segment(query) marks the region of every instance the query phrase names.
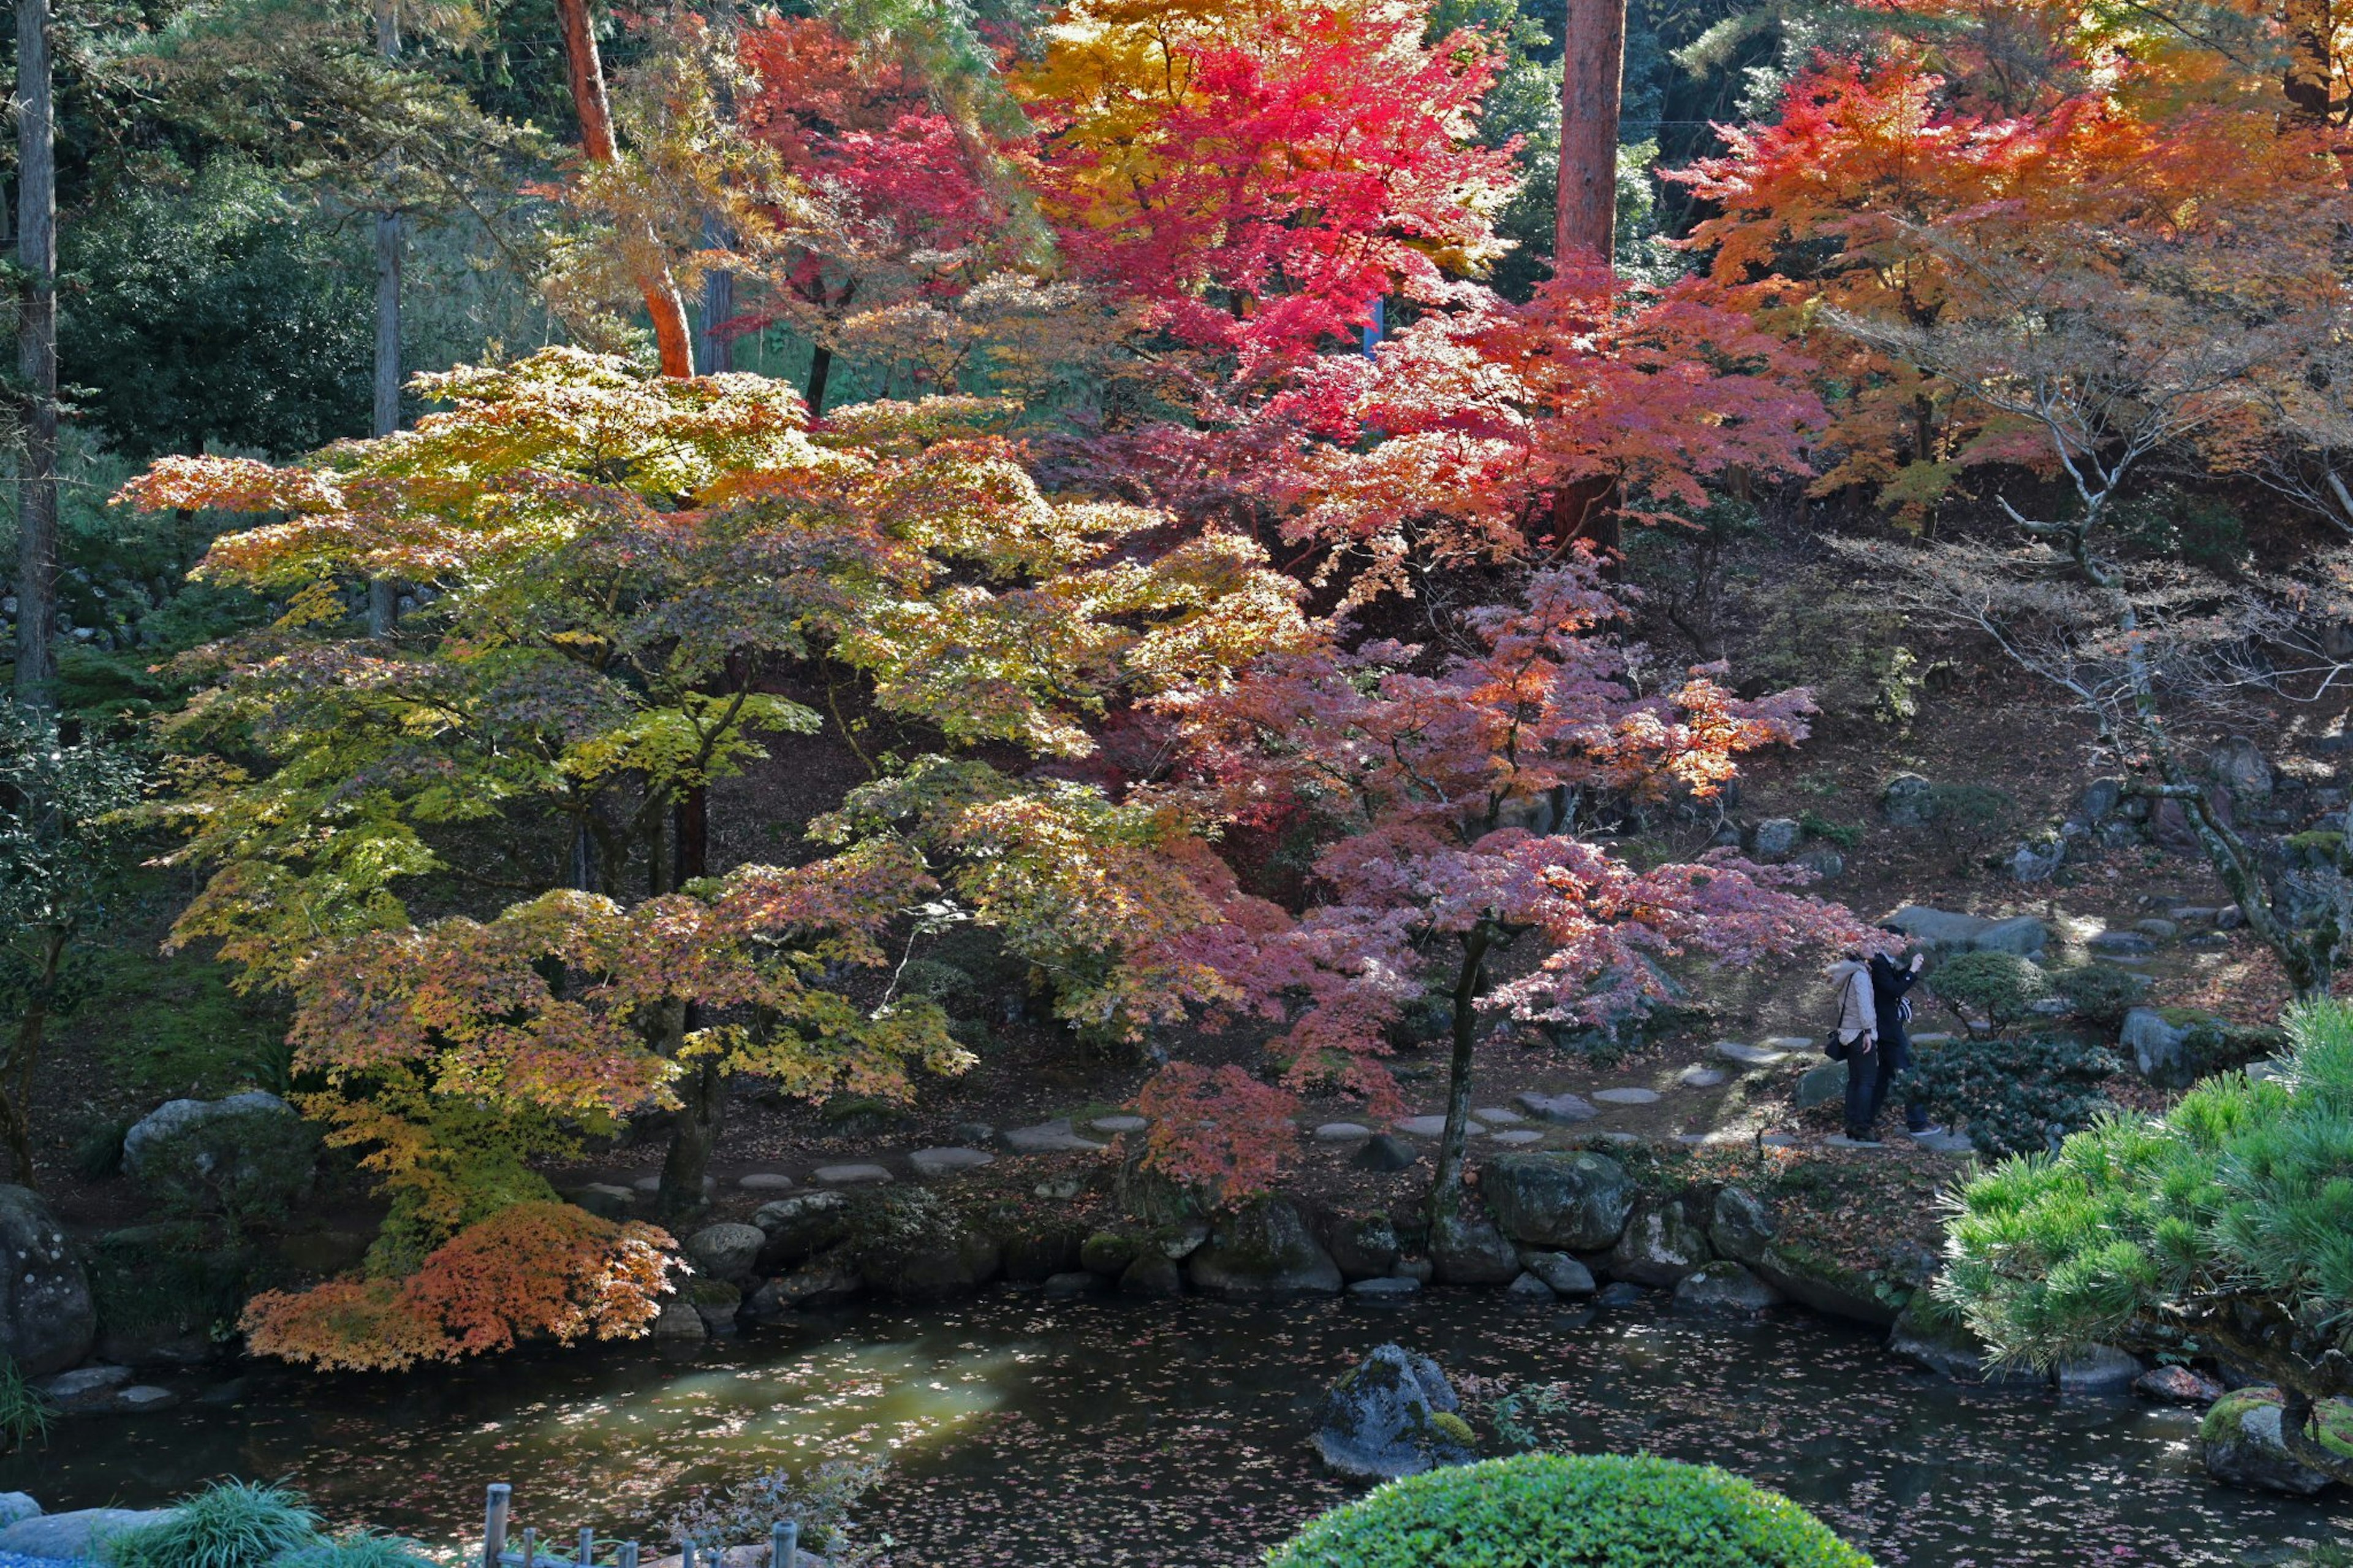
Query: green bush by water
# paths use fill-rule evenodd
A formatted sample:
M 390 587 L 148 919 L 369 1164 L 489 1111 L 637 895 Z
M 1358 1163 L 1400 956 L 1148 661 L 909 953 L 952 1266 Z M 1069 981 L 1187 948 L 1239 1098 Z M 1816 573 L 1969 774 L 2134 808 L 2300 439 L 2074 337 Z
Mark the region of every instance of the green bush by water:
M 178 1502 L 169 1517 L 154 1524 L 105 1539 L 99 1550 L 99 1561 L 108 1568 L 264 1568 L 284 1555 L 323 1544 L 317 1518 L 300 1493 L 275 1487 L 232 1480 L 216 1483 Z
M 1268 1557 L 1268 1568 L 1871 1568 L 1870 1560 L 1789 1500 L 1721 1469 L 1647 1457 L 1527 1455 L 1432 1471 L 1388 1484 L 1321 1518 Z

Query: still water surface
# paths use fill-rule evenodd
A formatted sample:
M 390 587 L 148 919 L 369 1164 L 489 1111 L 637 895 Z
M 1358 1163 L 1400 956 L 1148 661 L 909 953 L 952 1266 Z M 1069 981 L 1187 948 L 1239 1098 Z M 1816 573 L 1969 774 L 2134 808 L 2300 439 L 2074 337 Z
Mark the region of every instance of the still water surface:
M 1798 1498 L 1889 1566 L 2004 1568 L 2018 1564 L 2268 1564 L 2307 1542 L 2353 1534 L 2353 1504 L 2317 1505 L 2211 1487 L 2190 1453 L 2194 1415 L 2137 1403 L 1954 1388 L 1894 1363 L 1866 1333 L 1804 1317 L 1739 1328 L 1638 1310 L 1599 1314 L 1525 1306 L 1496 1293 L 1438 1293 L 1397 1306 L 1325 1300 L 1280 1306 L 1047 1300 L 1006 1293 L 926 1310 L 876 1309 L 796 1323 L 683 1352 L 620 1347 L 395 1378 L 252 1376 L 236 1404 L 193 1403 L 147 1417 L 60 1424 L 46 1447 L 0 1462 L 0 1488 L 30 1489 L 50 1508 L 153 1504 L 218 1474 L 289 1480 L 339 1523 L 362 1521 L 452 1544 L 478 1522 L 484 1484 L 512 1482 L 518 1521 L 565 1539 L 580 1526 L 653 1540 L 659 1521 L 690 1489 L 833 1455 L 891 1452 L 896 1468 L 865 1508 L 869 1536 L 888 1536 L 892 1568 L 1171 1568 L 1251 1563 L 1304 1519 L 1355 1491 L 1319 1474 L 1303 1443 L 1321 1392 L 1375 1344 L 1392 1339 L 1435 1356 L 1451 1371 L 1556 1386 L 1559 1398 L 1534 1424 L 1548 1447 L 1654 1453 L 1722 1464 Z

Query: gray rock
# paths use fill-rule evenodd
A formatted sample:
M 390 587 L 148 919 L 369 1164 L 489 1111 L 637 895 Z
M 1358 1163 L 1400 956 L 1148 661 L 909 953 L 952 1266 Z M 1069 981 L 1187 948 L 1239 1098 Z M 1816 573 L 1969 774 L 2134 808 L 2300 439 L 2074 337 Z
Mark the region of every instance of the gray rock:
M 1447 1118 L 1442 1115 L 1426 1115 L 1402 1119 L 1394 1124 L 1395 1131 L 1410 1136 L 1439 1139 L 1444 1132 Z M 1465 1137 L 1482 1136 L 1486 1130 L 1474 1120 L 1466 1122 Z
M 40 1505 L 30 1494 L 20 1491 L 0 1492 L 0 1529 L 5 1529 L 26 1520 L 40 1516 L 42 1512 Z
M 861 1274 L 839 1258 L 830 1255 L 811 1259 L 772 1281 L 778 1300 L 794 1309 L 815 1309 L 838 1305 L 856 1299 L 863 1292 L 864 1283 Z
M 1634 1186 L 1622 1165 L 1605 1155 L 1589 1152 L 1516 1153 L 1491 1160 L 1481 1170 L 1481 1190 L 1503 1234 L 1516 1243 L 1535 1247 L 1576 1252 L 1601 1251 L 1617 1242 L 1634 1206 Z
M 1799 1080 L 1795 1092 L 1795 1104 L 1798 1110 L 1804 1110 L 1841 1100 L 1845 1093 L 1848 1069 L 1844 1063 L 1825 1061 L 1807 1071 Z
M 1409 1276 L 1386 1276 L 1353 1281 L 1348 1288 L 1348 1293 L 1353 1296 L 1377 1299 L 1406 1297 L 1418 1294 L 1422 1287 L 1420 1279 Z
M 749 1277 L 768 1242 L 767 1234 L 756 1226 L 730 1222 L 712 1225 L 696 1231 L 686 1239 L 681 1249 L 699 1273 L 716 1280 L 733 1282 Z
M 1155 1249 L 1148 1249 L 1137 1257 L 1119 1277 L 1118 1289 L 1122 1294 L 1151 1298 L 1171 1298 L 1182 1295 L 1184 1289 L 1183 1274 L 1178 1261 Z
M 1514 1098 L 1517 1106 L 1537 1120 L 1556 1125 L 1573 1125 L 1590 1120 L 1599 1113 L 1595 1106 L 1580 1097 L 1567 1093 L 1549 1095 L 1525 1090 Z
M 1543 1281 L 1552 1290 L 1560 1296 L 1580 1297 L 1592 1295 L 1597 1288 L 1594 1277 L 1584 1264 L 1563 1252 L 1523 1249 L 1519 1253 L 1520 1260 L 1526 1271 Z
M 2083 792 L 2076 808 L 2077 818 L 2096 828 L 2119 811 L 2125 800 L 2125 782 L 2121 778 L 2110 776 L 2095 779 Z
M 1797 819 L 1786 817 L 1777 817 L 1759 821 L 1750 837 L 1750 852 L 1760 861 L 1769 864 L 1788 860 L 1803 842 L 1803 828 Z
M 1915 773 L 1901 773 L 1889 779 L 1883 787 L 1880 797 L 1880 809 L 1891 823 L 1905 826 L 1924 826 L 1935 820 L 1940 813 L 1935 787 L 1929 780 Z
M 168 1101 L 132 1125 L 122 1140 L 123 1173 L 137 1182 L 150 1177 L 149 1162 L 162 1144 L 183 1134 L 195 1134 L 207 1146 L 217 1139 L 233 1145 L 243 1134 L 237 1129 L 251 1119 L 270 1119 L 293 1125 L 300 1120 L 293 1109 L 276 1096 L 257 1089 L 209 1101 L 186 1098 Z
M 2228 1394 L 2208 1412 L 2200 1427 L 2200 1459 L 2211 1477 L 2227 1484 L 2299 1496 L 2312 1496 L 2330 1485 L 2329 1478 L 2295 1459 L 2282 1442 L 2282 1411 L 2275 1390 L 2251 1387 Z M 6 1532 L 0 1532 L 0 1550 L 6 1547 Z
M 1043 1282 L 1043 1291 L 1048 1297 L 1067 1298 L 1093 1294 L 1105 1289 L 1108 1282 L 1105 1277 L 1090 1270 L 1084 1269 L 1056 1274 Z
M 992 1125 L 975 1121 L 965 1121 L 955 1124 L 951 1130 L 951 1135 L 960 1145 L 977 1146 L 992 1143 L 997 1141 L 997 1131 Z
M 2261 746 L 2253 739 L 2243 735 L 2225 738 L 2207 754 L 2208 770 L 2214 782 L 2230 790 L 2237 800 L 2245 801 L 2271 795 L 2275 785 L 2275 774 Z
M 1783 1303 L 1784 1295 L 1736 1261 L 1720 1260 L 1709 1263 L 1684 1277 L 1674 1286 L 1673 1305 L 1676 1311 L 1696 1315 L 1756 1316 Z
M 1606 1310 L 1622 1310 L 1642 1304 L 1648 1293 L 1640 1286 L 1626 1281 L 1614 1281 L 1602 1289 L 1595 1297 L 1595 1306 Z
M 1505 1108 L 1493 1107 L 1489 1108 L 1474 1108 L 1472 1114 L 1482 1123 L 1492 1128 L 1507 1127 L 1524 1122 L 1527 1119 L 1518 1112 Z
M 2174 921 L 2155 918 L 2137 921 L 2133 927 L 2135 931 L 2158 943 L 2171 941 L 2179 935 L 2179 927 Z
M 635 1209 L 637 1195 L 633 1189 L 611 1184 L 591 1183 L 569 1189 L 563 1194 L 569 1202 L 602 1218 L 617 1221 L 628 1218 Z
M 1396 1136 L 1385 1133 L 1376 1135 L 1368 1139 L 1350 1163 L 1356 1168 L 1379 1173 L 1391 1173 L 1406 1169 L 1419 1160 L 1420 1155 L 1413 1147 Z
M 1547 1283 L 1534 1273 L 1524 1271 L 1515 1277 L 1506 1288 L 1507 1294 L 1549 1302 L 1556 1300 L 1556 1294 Z
M 2190 1024 L 2169 1022 L 2161 1011 L 2146 1006 L 2128 1009 L 2119 1029 L 2118 1048 L 2129 1052 L 2140 1075 L 2153 1082 L 2171 1082 L 2183 1077 L 2187 1069 L 2187 1044 L 2194 1029 Z
M 55 1215 L 37 1194 L 19 1185 L 0 1184 L 0 1351 L 14 1360 L 24 1376 L 41 1377 L 78 1364 L 90 1352 L 97 1332 L 96 1313 L 87 1278 Z
M 1720 1086 L 1725 1079 L 1725 1074 L 1720 1070 L 1694 1066 L 1685 1068 L 1678 1077 L 1678 1082 L 1688 1088 L 1704 1089 Z
M 1517 1250 L 1486 1215 L 1472 1213 L 1440 1220 L 1431 1226 L 1428 1251 L 1440 1284 L 1480 1286 L 1504 1284 L 1522 1273 Z
M 1315 1141 L 1329 1142 L 1350 1142 L 1371 1137 L 1371 1129 L 1356 1122 L 1336 1121 L 1321 1124 L 1314 1129 L 1312 1136 Z
M 1991 922 L 1979 917 L 1916 906 L 1905 906 L 1890 916 L 1887 922 L 1932 952 L 1966 951 L 1978 935 Z
M 700 1342 L 708 1338 L 710 1331 L 703 1317 L 691 1304 L 682 1300 L 673 1300 L 665 1304 L 652 1326 L 652 1337 L 658 1341 Z
M 1746 1189 L 1729 1185 L 1718 1192 L 1712 1205 L 1708 1235 L 1712 1248 L 1722 1256 L 1754 1268 L 1769 1253 L 1778 1226 L 1767 1203 Z
M 1388 1275 L 1393 1268 L 1400 1252 L 1399 1239 L 1389 1215 L 1383 1214 L 1339 1220 L 1331 1228 L 1328 1249 L 1345 1279 L 1354 1280 Z
M 2002 952 L 2022 957 L 2031 957 L 2043 951 L 2050 940 L 2050 930 L 2044 921 L 2033 916 L 2018 916 L 1990 923 L 1970 939 L 1971 951 Z
M 2055 1381 L 2063 1394 L 2114 1395 L 2128 1393 L 2146 1369 L 2137 1356 L 2114 1346 L 2094 1345 L 2058 1363 Z
M 1114 1135 L 1144 1131 L 1148 1124 L 1145 1118 L 1128 1114 L 1118 1114 L 1092 1119 L 1089 1123 L 1090 1131 Z
M 1714 1053 L 1720 1058 L 1748 1068 L 1770 1067 L 1788 1059 L 1788 1052 L 1761 1046 L 1732 1041 L 1719 1041 L 1713 1047 Z
M 1363 1363 L 1337 1383 L 1324 1402 L 1313 1440 L 1325 1465 L 1339 1474 L 1364 1479 L 1388 1479 L 1422 1473 L 1439 1466 L 1472 1462 L 1478 1455 L 1461 1436 L 1458 1396 L 1436 1362 L 1391 1343 L 1375 1349 Z
M 914 1151 L 908 1155 L 910 1164 L 919 1176 L 935 1178 L 961 1173 L 993 1163 L 996 1156 L 980 1150 L 960 1147 L 941 1147 Z
M 1099 1152 L 1108 1146 L 1104 1143 L 1080 1136 L 1073 1129 L 1070 1120 L 1065 1117 L 1028 1127 L 1010 1129 L 1000 1134 L 1001 1140 L 1010 1151 L 1020 1153 Z
M 811 1173 L 813 1180 L 832 1186 L 888 1184 L 893 1180 L 892 1175 L 886 1167 L 872 1163 L 848 1163 L 817 1167 Z
M 1846 867 L 1844 858 L 1839 851 L 1827 846 L 1817 845 L 1797 857 L 1794 863 L 1813 872 L 1818 880 L 1831 880 L 1842 875 Z
M 2052 837 L 2020 844 L 2010 859 L 2010 868 L 2012 880 L 2021 883 L 2036 883 L 2048 880 L 2055 874 L 2064 858 L 2064 842 L 2063 838 Z
M 1496 1145 L 1506 1147 L 1521 1147 L 1541 1143 L 1546 1135 L 1538 1130 L 1529 1128 L 1509 1128 L 1491 1134 L 1492 1140 Z
M 1037 1197 L 1051 1201 L 1068 1201 L 1077 1199 L 1086 1189 L 1087 1180 L 1082 1174 L 1066 1173 L 1037 1183 L 1032 1189 Z
M 968 1294 L 997 1277 L 1002 1267 L 1002 1250 L 994 1237 L 979 1231 L 924 1234 L 874 1251 L 864 1258 L 859 1275 L 870 1289 L 904 1300 L 934 1300 Z
M 131 1367 L 117 1365 L 86 1365 L 35 1381 L 33 1386 L 49 1402 L 61 1409 L 97 1408 L 111 1403 L 115 1393 L 131 1383 L 132 1373 Z
M 105 1539 L 161 1523 L 173 1517 L 174 1510 L 131 1510 L 100 1508 L 40 1515 L 16 1522 L 0 1531 L 0 1552 L 40 1558 L 76 1560 L 92 1558 L 94 1547 Z
M 767 1237 L 755 1266 L 763 1271 L 773 1271 L 799 1262 L 841 1239 L 848 1227 L 848 1200 L 839 1192 L 817 1191 L 776 1200 L 762 1205 L 753 1215 L 753 1224 Z
M 1282 1197 L 1268 1196 L 1219 1217 L 1208 1240 L 1186 1261 L 1194 1288 L 1212 1295 L 1237 1297 L 1302 1293 L 1338 1293 L 1344 1282 L 1338 1267 L 1314 1235 L 1297 1208 Z
M 792 1191 L 796 1184 L 790 1176 L 781 1173 L 757 1172 L 745 1174 L 738 1179 L 737 1185 L 740 1190 L 754 1193 L 774 1193 Z
M 1592 1097 L 1596 1102 L 1616 1106 L 1633 1106 L 1655 1103 L 1661 1097 L 1655 1090 L 1636 1087 L 1617 1087 L 1596 1090 Z
M 2156 952 L 2156 944 L 2147 935 L 2137 931 L 2109 930 L 2097 933 L 2087 942 L 2091 951 L 2103 956 L 2145 956 Z
M 153 1384 L 140 1384 L 122 1389 L 115 1397 L 112 1408 L 120 1414 L 140 1414 L 167 1409 L 181 1404 L 181 1395 L 174 1391 Z
M 1692 1222 L 1680 1203 L 1647 1195 L 1638 1200 L 1615 1247 L 1611 1250 L 1605 1267 L 1614 1278 L 1649 1288 L 1661 1289 L 1672 1287 L 1712 1259 L 1713 1255 L 1704 1230 Z

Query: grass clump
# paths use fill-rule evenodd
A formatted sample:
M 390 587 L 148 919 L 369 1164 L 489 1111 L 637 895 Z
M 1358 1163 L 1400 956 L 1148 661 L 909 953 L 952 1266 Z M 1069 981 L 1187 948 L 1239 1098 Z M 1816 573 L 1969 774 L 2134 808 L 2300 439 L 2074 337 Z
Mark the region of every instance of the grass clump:
M 319 1518 L 299 1493 L 278 1487 L 230 1480 L 210 1486 L 176 1504 L 170 1516 L 152 1525 L 107 1538 L 100 1546 L 98 1560 L 105 1568 L 265 1568 L 283 1556 L 323 1544 Z
M 1871 1568 L 1869 1559 L 1787 1499 L 1719 1468 L 1646 1457 L 1528 1454 L 1406 1477 L 1322 1517 L 1268 1556 L 1268 1568 Z

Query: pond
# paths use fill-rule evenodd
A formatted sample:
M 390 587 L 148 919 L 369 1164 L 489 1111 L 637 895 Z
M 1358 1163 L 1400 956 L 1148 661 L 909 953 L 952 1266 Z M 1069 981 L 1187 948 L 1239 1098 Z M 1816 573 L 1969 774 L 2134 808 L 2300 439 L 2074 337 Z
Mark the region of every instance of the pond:
M 2353 1505 L 2320 1505 L 2221 1489 L 2207 1482 L 2191 1452 L 2194 1415 L 2129 1401 L 1959 1389 L 1902 1367 L 1865 1331 L 1799 1316 L 1744 1327 L 1681 1319 L 1647 1308 L 1603 1313 L 1524 1305 L 1501 1294 L 1439 1292 L 1395 1306 L 1323 1299 L 1280 1305 L 1064 1300 L 998 1293 L 951 1307 L 846 1311 L 680 1352 L 619 1346 L 397 1378 L 254 1376 L 153 1416 L 61 1424 L 43 1448 L 0 1462 L 0 1487 L 30 1489 L 50 1508 L 153 1504 L 221 1473 L 290 1481 L 339 1523 L 363 1521 L 452 1544 L 478 1528 L 484 1484 L 512 1482 L 518 1521 L 566 1539 L 579 1525 L 644 1538 L 691 1488 L 834 1455 L 892 1452 L 897 1466 L 863 1511 L 894 1568 L 1240 1564 L 1356 1489 L 1321 1476 L 1303 1441 L 1321 1392 L 1374 1345 L 1391 1339 L 1436 1356 L 1450 1371 L 1556 1385 L 1559 1398 L 1531 1422 L 1547 1447 L 1660 1454 L 1723 1464 L 1796 1497 L 1886 1563 L 1918 1568 L 2003 1568 L 2031 1563 L 2264 1564 L 2353 1526 Z

